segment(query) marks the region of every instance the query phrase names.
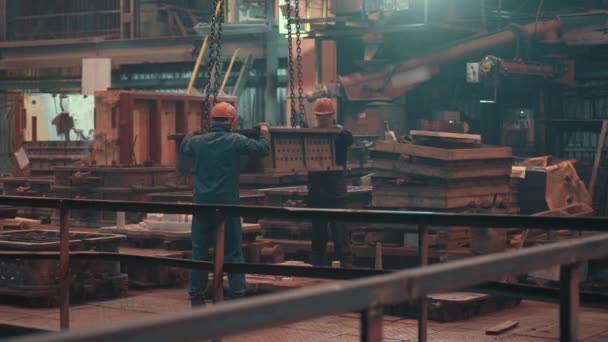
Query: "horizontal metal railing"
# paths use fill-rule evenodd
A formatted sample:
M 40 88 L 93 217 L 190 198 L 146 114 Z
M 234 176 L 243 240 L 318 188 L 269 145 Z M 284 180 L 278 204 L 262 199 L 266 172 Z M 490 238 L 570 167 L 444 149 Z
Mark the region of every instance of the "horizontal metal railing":
M 248 299 L 156 320 L 107 329 L 39 337 L 41 341 L 103 341 L 119 338 L 187 341 L 215 338 L 300 320 L 349 311 L 361 311 L 362 340 L 373 341 L 381 339 L 382 329 L 382 305 L 418 298 L 424 304 L 426 294 L 459 289 L 497 280 L 504 275 L 514 275 L 562 264 L 562 274 L 560 296 L 560 336 L 562 340 L 577 340 L 578 274 L 577 262 L 608 256 L 608 235 L 598 235 L 573 241 L 525 249 L 517 252 L 479 257 L 416 269 L 378 275 L 345 283 L 291 291 L 287 293 Z M 60 225 L 61 237 L 60 266 L 62 270 L 61 315 L 66 321 L 69 317 L 69 240 L 67 218 L 70 209 L 104 210 L 171 213 L 215 213 L 218 218 L 216 246 L 223 246 L 223 216 L 259 216 L 311 220 L 405 224 L 417 224 L 419 228 L 419 254 L 421 265 L 425 265 L 428 251 L 427 225 L 457 225 L 500 228 L 516 227 L 546 229 L 566 229 L 602 232 L 608 231 L 608 218 L 569 218 L 460 214 L 396 211 L 340 210 L 324 210 L 297 208 L 282 208 L 127 202 L 16 197 L 0 197 L 0 204 L 19 206 L 55 208 L 60 210 Z M 214 279 L 221 279 L 224 268 L 221 248 L 214 248 L 215 258 L 213 265 L 198 266 L 214 269 Z M 426 310 L 423 304 L 419 321 L 419 340 L 426 340 Z M 212 288 L 216 301 L 221 300 L 221 282 L 214 282 Z M 255 265 L 241 265 L 249 273 L 255 273 Z M 0 257 L 10 257 L 9 253 L 0 253 Z M 52 256 L 37 253 L 40 258 Z M 67 320 L 61 327 L 67 328 Z

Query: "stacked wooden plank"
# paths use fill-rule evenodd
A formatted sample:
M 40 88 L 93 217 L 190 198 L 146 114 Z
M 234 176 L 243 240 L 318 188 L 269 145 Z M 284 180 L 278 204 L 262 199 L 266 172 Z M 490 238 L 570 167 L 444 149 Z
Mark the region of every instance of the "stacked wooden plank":
M 467 140 L 457 144 L 445 144 L 459 148 L 437 147 L 437 141 L 430 146 L 389 142 L 377 142 L 373 153 L 374 169 L 372 203 L 373 207 L 407 209 L 462 210 L 473 208 L 506 207 L 510 201 L 510 179 L 512 160 L 511 148 L 482 145 Z M 462 148 L 465 143 L 468 148 Z
M 373 151 L 372 206 L 376 208 L 472 213 L 491 210 L 507 213 L 517 209 L 512 208 L 511 182 L 510 177 L 513 160 L 511 148 L 481 145 L 481 138 L 477 135 L 429 131 L 411 131 L 411 135 L 416 143 L 377 142 Z M 465 247 L 470 244 L 472 236 L 470 227 L 430 227 L 429 245 L 434 248 L 450 250 Z M 404 234 L 403 246 L 417 245 L 417 238 L 416 234 Z

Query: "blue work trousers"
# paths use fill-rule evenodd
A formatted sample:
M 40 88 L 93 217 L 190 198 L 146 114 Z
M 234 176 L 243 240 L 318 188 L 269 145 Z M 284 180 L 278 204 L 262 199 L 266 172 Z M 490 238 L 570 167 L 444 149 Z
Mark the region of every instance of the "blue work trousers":
M 209 261 L 209 248 L 213 246 L 215 225 L 215 216 L 203 215 L 194 215 L 192 223 L 192 260 Z M 243 263 L 244 261 L 241 247 L 242 241 L 241 217 L 225 217 L 225 224 L 224 249 L 225 247 L 224 262 L 231 263 Z M 202 270 L 192 270 L 190 276 L 190 284 L 189 291 L 191 299 L 204 299 L 206 290 L 208 283 L 208 271 Z M 246 293 L 245 274 L 228 274 L 229 288 L 228 298 L 234 298 L 243 297 Z

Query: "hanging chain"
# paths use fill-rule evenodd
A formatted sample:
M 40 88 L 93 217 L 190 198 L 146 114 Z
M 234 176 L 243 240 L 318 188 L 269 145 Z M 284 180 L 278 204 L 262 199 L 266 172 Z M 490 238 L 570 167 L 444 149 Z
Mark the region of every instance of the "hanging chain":
M 206 133 L 210 127 L 209 122 L 209 116 L 211 108 L 210 98 L 213 96 L 213 105 L 217 104 L 217 99 L 219 88 L 221 53 L 221 46 L 222 22 L 224 19 L 224 15 L 223 8 L 224 4 L 222 0 L 214 0 L 213 11 L 210 28 L 210 33 L 208 37 L 208 47 L 206 83 L 205 99 L 203 107 L 201 130 Z M 217 17 L 215 14 L 215 9 L 218 5 L 218 1 L 221 1 L 220 9 Z
M 298 93 L 299 109 L 298 118 L 300 127 L 304 127 L 306 124 L 304 118 L 305 109 L 304 104 L 303 86 L 302 55 L 302 51 L 300 33 L 301 35 L 300 12 L 300 8 L 299 6 L 300 0 L 294 0 L 295 10 L 296 37 L 297 70 L 298 84 Z
M 286 18 L 287 20 L 287 27 L 288 33 L 287 37 L 288 41 L 288 60 L 289 86 L 290 90 L 288 95 L 290 100 L 291 114 L 291 126 L 295 128 L 299 124 L 296 110 L 295 95 L 294 60 L 293 56 L 292 35 L 292 27 L 291 4 L 291 0 L 286 0 L 287 14 Z

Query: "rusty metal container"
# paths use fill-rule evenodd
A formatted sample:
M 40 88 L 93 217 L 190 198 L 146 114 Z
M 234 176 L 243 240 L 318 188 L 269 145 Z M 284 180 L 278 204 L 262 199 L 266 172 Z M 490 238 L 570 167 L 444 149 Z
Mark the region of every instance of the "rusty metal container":
M 58 261 L 42 260 L 9 260 L 5 259 L 0 264 L 0 295 L 35 299 L 35 304 L 54 304 L 58 296 L 59 272 Z M 115 297 L 124 293 L 127 288 L 127 276 L 120 271 L 120 261 L 88 261 L 78 260 L 71 262 L 70 268 L 71 278 L 71 293 L 75 300 L 87 298 Z M 50 230 L 20 230 L 14 231 L 0 232 L 0 250 L 5 251 L 15 250 L 36 252 L 43 251 L 57 251 L 59 247 L 59 232 Z M 91 250 L 109 252 L 118 252 L 118 244 L 126 237 L 114 234 L 82 233 L 75 232 L 70 234 L 70 250 Z
M 272 151 L 269 156 L 259 159 L 254 159 L 247 157 L 242 157 L 241 170 L 243 174 L 266 173 L 282 174 L 299 173 L 304 173 L 310 170 L 327 170 L 336 168 L 334 145 L 334 139 L 340 131 L 336 129 L 305 129 L 283 128 L 270 128 Z M 192 159 L 182 154 L 178 149 L 185 134 L 178 134 L 168 137 L 176 142 L 176 164 L 180 175 L 191 175 L 192 165 Z M 238 132 L 249 137 L 255 138 L 258 133 L 254 130 L 248 130 Z

